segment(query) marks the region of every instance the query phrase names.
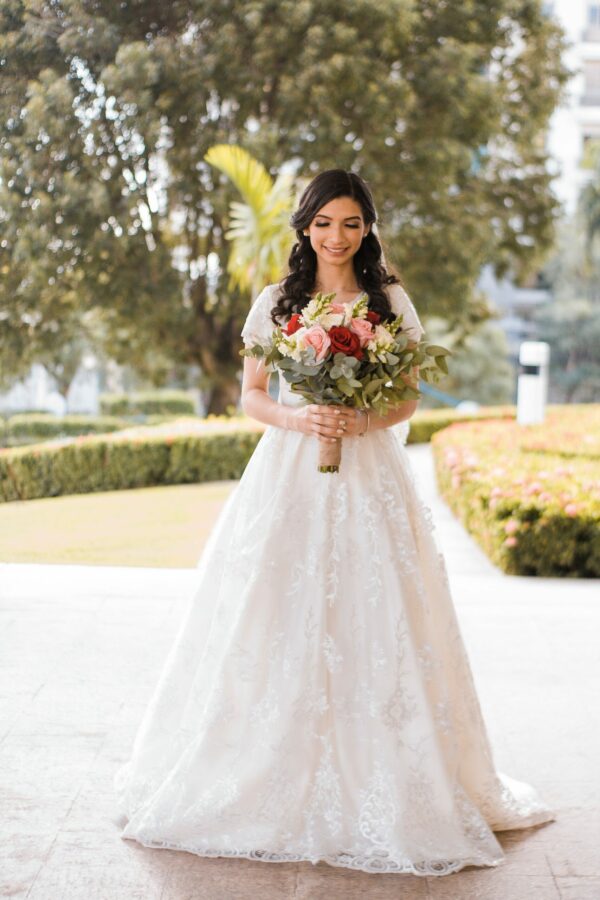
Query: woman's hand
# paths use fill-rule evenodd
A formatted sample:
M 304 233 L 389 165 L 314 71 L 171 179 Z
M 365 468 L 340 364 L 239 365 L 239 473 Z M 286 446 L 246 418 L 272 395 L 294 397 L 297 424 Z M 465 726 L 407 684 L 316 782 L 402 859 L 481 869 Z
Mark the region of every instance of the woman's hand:
M 288 428 L 308 434 L 314 434 L 331 442 L 342 437 L 358 435 L 366 429 L 366 418 L 362 411 L 340 405 L 332 405 L 308 404 L 308 405 L 291 409 L 288 419 Z

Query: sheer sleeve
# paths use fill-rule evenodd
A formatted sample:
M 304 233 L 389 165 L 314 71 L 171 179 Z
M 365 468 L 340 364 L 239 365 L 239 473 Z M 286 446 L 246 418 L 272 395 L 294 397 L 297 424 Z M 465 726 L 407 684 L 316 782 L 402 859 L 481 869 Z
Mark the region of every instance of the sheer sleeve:
M 275 304 L 275 289 L 277 285 L 270 285 L 264 287 L 255 299 L 249 311 L 241 332 L 242 338 L 246 347 L 256 344 L 264 344 L 269 340 L 275 327 L 270 315 L 271 310 Z
M 400 284 L 391 284 L 387 289 L 393 312 L 397 315 L 403 314 L 402 329 L 408 331 L 413 340 L 420 340 L 425 331 L 420 320 L 416 310 L 411 300 L 406 292 Z

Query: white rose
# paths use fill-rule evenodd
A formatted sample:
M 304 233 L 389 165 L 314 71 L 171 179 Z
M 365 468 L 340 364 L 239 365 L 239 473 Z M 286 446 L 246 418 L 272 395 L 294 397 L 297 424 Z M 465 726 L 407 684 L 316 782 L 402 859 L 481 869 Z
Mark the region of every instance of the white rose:
M 367 345 L 368 349 L 376 352 L 393 345 L 394 339 L 390 334 L 385 327 L 380 324 L 375 326 L 374 335 Z

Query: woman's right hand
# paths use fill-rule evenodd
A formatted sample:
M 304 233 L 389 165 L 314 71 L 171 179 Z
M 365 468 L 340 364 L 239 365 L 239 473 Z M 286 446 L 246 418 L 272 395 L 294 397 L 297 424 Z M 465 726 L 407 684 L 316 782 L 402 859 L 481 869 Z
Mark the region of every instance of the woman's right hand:
M 344 431 L 340 430 L 340 422 L 343 418 L 345 410 L 339 406 L 314 404 L 309 404 L 299 407 L 290 407 L 287 419 L 287 427 L 291 430 L 299 431 L 306 434 L 314 434 L 327 441 L 332 442 L 341 437 Z

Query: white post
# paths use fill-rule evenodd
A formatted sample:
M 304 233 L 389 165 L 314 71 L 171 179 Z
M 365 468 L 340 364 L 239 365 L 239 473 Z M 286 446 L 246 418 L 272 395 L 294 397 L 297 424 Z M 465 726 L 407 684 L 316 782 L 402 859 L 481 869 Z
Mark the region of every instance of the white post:
M 526 341 L 520 344 L 519 360 L 521 371 L 518 377 L 517 406 L 517 423 L 522 424 L 537 424 L 544 421 L 545 410 L 548 388 L 548 368 L 550 353 L 550 346 L 545 342 Z

